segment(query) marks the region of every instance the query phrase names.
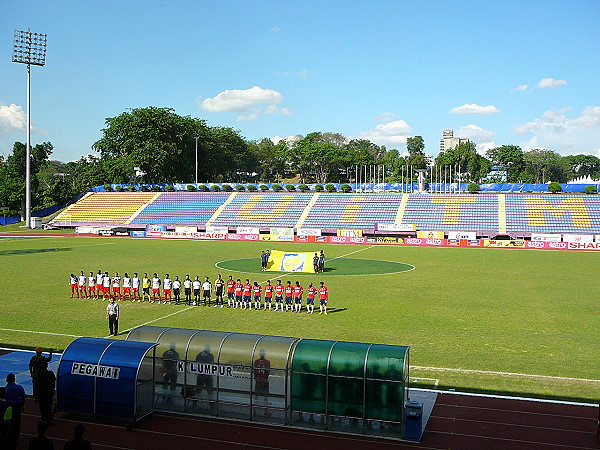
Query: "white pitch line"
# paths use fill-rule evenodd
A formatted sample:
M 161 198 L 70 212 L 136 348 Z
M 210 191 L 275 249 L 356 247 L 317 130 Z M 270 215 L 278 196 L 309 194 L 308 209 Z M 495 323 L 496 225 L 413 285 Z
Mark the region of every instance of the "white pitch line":
M 148 325 L 150 324 L 161 320 L 186 311 L 194 308 L 193 306 L 189 306 L 189 307 L 182 309 L 179 310 L 172 313 L 144 323 L 130 328 L 122 331 L 122 333 L 125 333 L 130 331 L 135 328 L 142 326 Z
M 68 334 L 56 333 L 39 331 L 23 330 L 14 329 L 0 328 L 0 331 L 18 332 L 21 333 L 40 334 L 49 335 L 60 336 L 73 337 L 77 338 L 82 336 Z
M 567 377 L 543 375 L 530 374 L 494 371 L 488 371 L 472 369 L 447 368 L 443 368 L 420 366 L 411 366 L 411 369 L 437 371 L 444 372 L 471 373 L 487 375 L 493 375 L 512 376 L 519 377 L 536 378 L 556 380 L 570 381 L 585 382 L 600 383 L 600 380 L 596 379 L 590 379 Z

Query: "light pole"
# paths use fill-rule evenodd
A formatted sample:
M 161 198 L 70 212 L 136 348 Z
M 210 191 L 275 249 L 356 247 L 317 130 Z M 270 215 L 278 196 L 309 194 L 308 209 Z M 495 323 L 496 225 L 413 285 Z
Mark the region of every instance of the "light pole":
M 27 132 L 26 155 L 26 183 L 25 206 L 25 223 L 27 228 L 31 227 L 30 221 L 31 215 L 31 138 L 30 97 L 30 65 L 45 66 L 47 35 L 45 34 L 33 33 L 28 30 L 26 31 L 14 30 L 13 62 L 22 63 L 27 64 L 27 117 L 26 124 Z
M 198 181 L 198 142 L 199 136 L 196 136 L 195 139 L 195 182 L 197 185 Z

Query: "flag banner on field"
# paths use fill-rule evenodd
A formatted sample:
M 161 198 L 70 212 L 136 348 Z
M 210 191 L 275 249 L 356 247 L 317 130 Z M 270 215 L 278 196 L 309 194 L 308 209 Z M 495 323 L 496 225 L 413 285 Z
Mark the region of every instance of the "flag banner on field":
M 302 253 L 294 252 L 296 253 L 272 250 L 269 259 L 267 267 L 267 271 L 286 272 L 297 272 L 314 273 L 313 259 L 314 253 Z

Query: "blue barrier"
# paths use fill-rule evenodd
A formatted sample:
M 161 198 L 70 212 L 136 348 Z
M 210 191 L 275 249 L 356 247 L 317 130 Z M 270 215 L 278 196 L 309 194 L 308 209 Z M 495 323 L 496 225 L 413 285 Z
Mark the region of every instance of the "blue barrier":
M 13 224 L 17 223 L 21 221 L 21 216 L 19 215 L 14 215 L 16 216 L 4 217 L 0 217 L 0 224 L 1 226 Z
M 233 189 L 240 184 L 248 191 L 248 186 L 253 185 L 259 190 L 261 185 L 266 185 L 271 191 L 274 184 L 279 184 L 285 190 L 289 183 L 190 183 L 155 184 L 133 183 L 129 184 L 112 184 L 111 187 L 114 192 L 119 186 L 123 191 L 127 191 L 127 186 L 132 185 L 138 192 L 143 188 L 150 190 L 158 186 L 162 191 L 166 191 L 166 186 L 173 186 L 174 191 L 187 191 L 188 184 L 197 187 L 204 185 L 210 188 L 215 185 L 222 189 L 223 185 L 230 185 Z M 342 185 L 347 184 L 351 187 L 352 191 L 375 192 L 391 191 L 400 192 L 418 192 L 418 183 L 411 183 L 314 183 L 306 184 L 311 191 L 315 191 L 315 186 L 319 184 L 323 187 L 328 184 L 332 184 L 339 193 Z M 548 192 L 548 185 L 541 183 L 492 183 L 488 184 L 480 184 L 480 192 L 531 193 L 529 192 L 544 193 Z M 425 183 L 425 190 L 432 192 L 467 192 L 469 183 Z M 560 183 L 562 191 L 566 193 L 584 193 L 586 187 L 590 184 L 574 184 Z M 92 188 L 92 192 L 106 192 L 104 185 Z M 292 184 L 298 192 L 300 184 Z M 593 184 L 600 192 L 600 183 Z

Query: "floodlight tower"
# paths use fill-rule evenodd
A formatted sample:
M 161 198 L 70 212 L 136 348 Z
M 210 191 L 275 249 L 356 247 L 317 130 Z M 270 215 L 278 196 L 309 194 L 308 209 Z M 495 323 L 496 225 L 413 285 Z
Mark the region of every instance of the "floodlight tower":
M 44 66 L 46 53 L 47 34 L 33 33 L 28 29 L 27 31 L 14 30 L 13 62 L 22 63 L 27 65 L 27 119 L 26 123 L 27 131 L 26 156 L 26 166 L 25 170 L 26 176 L 25 219 L 26 227 L 31 227 L 30 219 L 31 215 L 31 138 L 30 99 L 30 65 Z

